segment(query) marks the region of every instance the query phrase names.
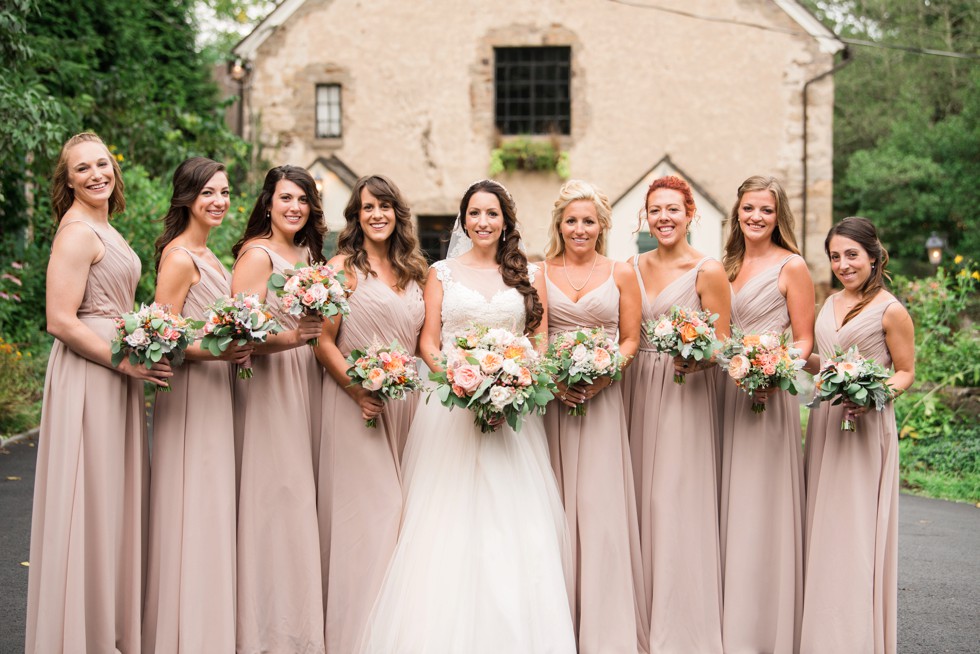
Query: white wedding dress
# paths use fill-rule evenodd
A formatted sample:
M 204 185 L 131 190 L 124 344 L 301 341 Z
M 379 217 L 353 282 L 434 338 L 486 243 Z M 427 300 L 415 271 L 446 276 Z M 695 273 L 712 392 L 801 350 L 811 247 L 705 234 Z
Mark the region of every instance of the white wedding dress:
M 518 433 L 504 425 L 495 432 L 482 434 L 470 411 L 445 408 L 434 398 L 419 407 L 408 438 L 403 466 L 404 512 L 398 543 L 361 642 L 360 651 L 381 654 L 518 654 L 575 653 L 575 642 L 565 581 L 565 565 L 569 560 L 564 512 L 550 462 L 541 417 L 527 417 Z M 498 271 L 467 268 L 452 258 L 433 265 L 443 286 L 442 341 L 476 323 L 521 332 L 525 323 L 524 299 L 517 290 L 506 286 Z

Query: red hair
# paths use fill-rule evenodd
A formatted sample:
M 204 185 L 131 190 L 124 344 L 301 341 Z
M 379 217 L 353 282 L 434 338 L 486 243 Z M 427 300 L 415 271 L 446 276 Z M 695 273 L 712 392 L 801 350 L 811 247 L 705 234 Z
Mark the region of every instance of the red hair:
M 681 193 L 684 199 L 685 212 L 687 216 L 693 218 L 696 212 L 696 206 L 692 190 L 688 183 L 682 179 L 676 176 L 668 175 L 657 179 L 652 182 L 649 187 L 646 195 L 644 207 L 644 213 L 649 200 L 650 195 L 655 191 L 661 189 L 673 190 Z

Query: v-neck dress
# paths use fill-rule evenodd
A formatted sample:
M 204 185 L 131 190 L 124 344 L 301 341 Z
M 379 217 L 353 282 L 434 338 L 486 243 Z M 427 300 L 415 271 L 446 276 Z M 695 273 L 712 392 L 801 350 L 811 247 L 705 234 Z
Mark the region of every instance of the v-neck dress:
M 872 409 L 856 420 L 856 432 L 843 432 L 840 428 L 845 407 L 824 402 L 810 412 L 806 438 L 805 469 L 807 489 L 805 532 L 805 584 L 800 653 L 850 652 L 892 654 L 897 651 L 897 587 L 899 466 L 897 430 L 893 405 L 889 403 L 881 412 Z M 892 363 L 881 321 L 887 308 L 897 301 L 893 296 L 865 307 L 857 316 L 837 330 L 833 306 L 836 295 L 828 298 L 817 318 L 815 328 L 816 341 L 822 361 L 834 355 L 836 347 L 845 350 L 855 345 L 861 355 L 889 368 Z
M 185 361 L 170 380 L 171 393 L 157 393 L 154 409 L 151 465 L 149 537 L 147 555 L 147 583 L 144 603 L 143 654 L 198 651 L 231 652 L 235 646 L 236 515 L 235 461 L 233 423 L 233 366 L 225 361 Z M 173 247 L 163 258 L 180 249 L 192 258 L 201 280 L 189 288 L 180 314 L 203 322 L 207 307 L 230 293 L 231 275 L 222 267 L 220 272 L 213 265 L 217 260 L 212 253 L 207 260 L 182 247 Z
M 722 653 L 721 628 L 722 605 L 718 526 L 717 447 L 717 380 L 710 370 L 687 374 L 684 384 L 674 383 L 674 357 L 656 351 L 643 333 L 637 358 L 627 371 L 623 386 L 637 499 L 643 571 L 643 590 L 649 624 L 649 647 L 651 654 Z M 696 288 L 697 276 L 708 257 L 672 282 L 651 301 L 647 295 L 635 256 L 633 263 L 643 296 L 643 322 L 657 318 L 676 305 L 700 311 L 702 307 Z
M 722 470 L 720 516 L 724 604 L 723 638 L 726 652 L 770 652 L 774 654 L 792 654 L 798 646 L 803 594 L 803 514 L 804 510 L 802 438 L 798 399 L 782 390 L 769 397 L 765 413 L 751 412 L 752 397 L 742 392 L 726 373 L 723 378 L 724 406 L 722 425 Z M 755 275 L 733 296 L 732 323 L 748 335 L 772 331 L 783 334 L 791 325 L 785 296 L 779 291 L 778 280 L 781 270 L 796 254 Z
M 556 399 L 547 406 L 545 422 L 552 462 L 562 495 L 571 538 L 574 578 L 568 581 L 571 607 L 581 653 L 634 653 L 646 650 L 644 610 L 639 605 L 642 573 L 636 503 L 622 393 L 618 381 L 587 402 L 585 416 L 569 416 L 567 407 Z M 600 285 L 573 303 L 548 277 L 546 268 L 550 339 L 560 333 L 601 326 L 613 339 L 618 336 L 620 294 L 612 274 Z
M 252 358 L 253 378 L 239 382 L 247 388 L 242 419 L 242 449 L 238 533 L 237 650 L 241 653 L 322 654 L 324 650 L 320 545 L 317 518 L 316 469 L 320 435 L 321 369 L 310 346 L 303 346 Z M 299 319 L 283 311 L 276 293 L 268 292 L 265 302 L 284 330 L 295 329 Z M 276 274 L 295 265 L 263 245 L 252 245 L 268 254 Z
M 137 653 L 140 649 L 141 600 L 148 477 L 143 382 L 78 355 L 57 338 L 51 348 L 45 381 L 37 460 L 31 534 L 25 650 L 28 654 L 47 654 L 76 651 Z M 115 318 L 132 311 L 141 268 L 137 255 L 111 226 L 95 226 L 84 221 L 64 221 L 58 233 L 74 222 L 82 222 L 98 236 L 105 248 L 104 257 L 90 266 L 83 297 L 77 312 L 78 319 L 108 344 L 115 337 Z
M 359 405 L 325 371 L 322 396 L 323 418 L 319 467 L 318 502 L 325 615 L 325 639 L 327 653 L 346 654 L 355 651 L 382 582 L 397 539 L 402 510 L 401 454 L 420 398 L 414 393 L 404 400 L 387 402 L 375 428 L 366 428 Z M 337 337 L 337 347 L 346 356 L 354 349 L 364 349 L 374 343 L 387 345 L 396 340 L 413 355 L 425 314 L 421 290 L 413 280 L 400 296 L 378 277 L 357 272 L 357 285 L 349 300 L 351 313 L 342 319 Z

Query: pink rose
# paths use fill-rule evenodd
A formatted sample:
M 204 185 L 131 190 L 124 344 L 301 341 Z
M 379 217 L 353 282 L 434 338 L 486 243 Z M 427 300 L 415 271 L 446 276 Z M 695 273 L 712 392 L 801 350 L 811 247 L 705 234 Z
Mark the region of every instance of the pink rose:
M 736 355 L 731 360 L 728 367 L 728 371 L 731 377 L 736 380 L 743 379 L 748 373 L 750 369 L 750 362 L 744 355 Z
M 472 394 L 477 389 L 484 379 L 484 375 L 480 371 L 479 367 L 474 365 L 466 364 L 455 368 L 453 383 L 460 388 L 468 395 Z
M 594 353 L 593 358 L 593 365 L 597 371 L 605 371 L 612 363 L 612 359 L 610 354 L 605 348 L 597 348 Z

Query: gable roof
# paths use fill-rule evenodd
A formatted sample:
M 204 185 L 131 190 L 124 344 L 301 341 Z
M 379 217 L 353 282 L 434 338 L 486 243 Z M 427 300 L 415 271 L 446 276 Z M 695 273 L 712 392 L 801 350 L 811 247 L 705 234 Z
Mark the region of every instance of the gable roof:
M 290 19 L 295 12 L 304 4 L 306 0 L 282 0 L 257 26 L 232 49 L 234 55 L 245 60 L 253 60 L 256 53 L 267 38 L 280 26 Z M 835 33 L 818 20 L 799 0 L 771 0 L 811 36 L 817 40 L 821 51 L 835 53 L 844 48 L 844 43 L 839 40 Z

